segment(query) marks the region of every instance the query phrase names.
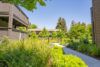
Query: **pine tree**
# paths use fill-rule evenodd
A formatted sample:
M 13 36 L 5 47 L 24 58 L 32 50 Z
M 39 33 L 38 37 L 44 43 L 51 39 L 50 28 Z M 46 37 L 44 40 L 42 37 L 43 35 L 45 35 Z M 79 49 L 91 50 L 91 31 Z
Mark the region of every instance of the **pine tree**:
M 67 32 L 67 28 L 65 19 L 60 17 L 57 24 L 56 29 L 59 29 L 65 32 L 66 33 Z
M 71 26 L 74 26 L 75 25 L 75 21 L 73 20 L 72 19 Z

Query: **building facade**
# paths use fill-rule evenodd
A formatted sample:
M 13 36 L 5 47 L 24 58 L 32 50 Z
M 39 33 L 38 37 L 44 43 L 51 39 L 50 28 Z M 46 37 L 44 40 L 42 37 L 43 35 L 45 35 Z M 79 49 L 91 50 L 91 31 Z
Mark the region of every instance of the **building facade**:
M 17 29 L 19 27 L 28 27 L 29 22 L 28 18 L 25 14 L 18 6 L 12 5 L 8 3 L 0 1 L 0 41 L 4 36 L 8 36 L 9 39 L 17 40 L 23 38 L 27 38 L 27 32 L 23 32 Z
M 29 29 L 29 31 L 34 32 L 35 31 L 38 36 L 40 32 L 42 32 L 43 29 Z M 52 32 L 58 32 L 60 30 L 58 29 L 47 29 L 47 30 L 51 36 Z
M 100 0 L 92 0 L 93 5 L 91 9 L 92 16 L 92 20 L 93 30 L 93 39 L 98 47 L 99 45 L 100 47 Z

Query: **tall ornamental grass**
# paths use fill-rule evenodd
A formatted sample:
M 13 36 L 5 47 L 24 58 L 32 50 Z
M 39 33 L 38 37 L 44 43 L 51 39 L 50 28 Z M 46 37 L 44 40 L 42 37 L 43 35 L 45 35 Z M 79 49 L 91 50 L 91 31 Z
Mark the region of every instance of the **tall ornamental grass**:
M 10 44 L 3 46 L 0 50 L 0 60 L 1 62 L 0 63 L 6 64 L 5 63 L 10 67 L 46 67 L 48 66 L 45 66 L 49 64 L 47 63 L 51 56 L 51 51 L 50 53 L 51 49 L 49 46 L 48 46 L 46 41 L 42 40 L 41 41 L 39 40 L 30 40 L 32 39 L 25 41 L 23 40 L 15 42 L 11 42 Z
M 87 67 L 87 65 L 79 58 L 75 56 L 71 55 L 65 55 L 62 48 L 61 47 L 53 46 L 50 45 L 47 40 L 43 39 L 29 39 L 27 40 L 13 41 L 9 41 L 9 43 L 5 45 L 4 46 L 1 42 L 0 49 L 0 67 Z

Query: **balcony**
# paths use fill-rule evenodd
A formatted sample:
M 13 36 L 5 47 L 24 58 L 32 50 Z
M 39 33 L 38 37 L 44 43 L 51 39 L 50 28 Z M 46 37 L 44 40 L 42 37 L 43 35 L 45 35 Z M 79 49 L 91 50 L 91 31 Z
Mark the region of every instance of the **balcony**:
M 17 21 L 25 26 L 28 26 L 29 23 L 28 18 L 25 14 L 18 6 L 12 5 L 11 4 L 0 1 L 0 17 L 8 17 L 8 19 L 10 15 L 10 11 L 11 11 L 13 15 L 13 19 Z M 12 7 L 12 9 L 9 8 Z

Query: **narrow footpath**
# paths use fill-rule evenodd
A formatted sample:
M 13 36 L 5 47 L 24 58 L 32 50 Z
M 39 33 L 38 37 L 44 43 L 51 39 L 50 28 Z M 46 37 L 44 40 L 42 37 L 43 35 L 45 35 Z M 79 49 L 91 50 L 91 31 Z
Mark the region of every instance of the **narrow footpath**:
M 56 45 L 62 47 L 65 53 L 65 54 L 69 55 L 67 54 L 71 54 L 81 58 L 88 66 L 89 67 L 100 67 L 100 60 L 98 60 L 89 56 L 83 54 L 78 52 L 66 47 L 61 45 L 58 43 L 53 43 L 53 45 Z

